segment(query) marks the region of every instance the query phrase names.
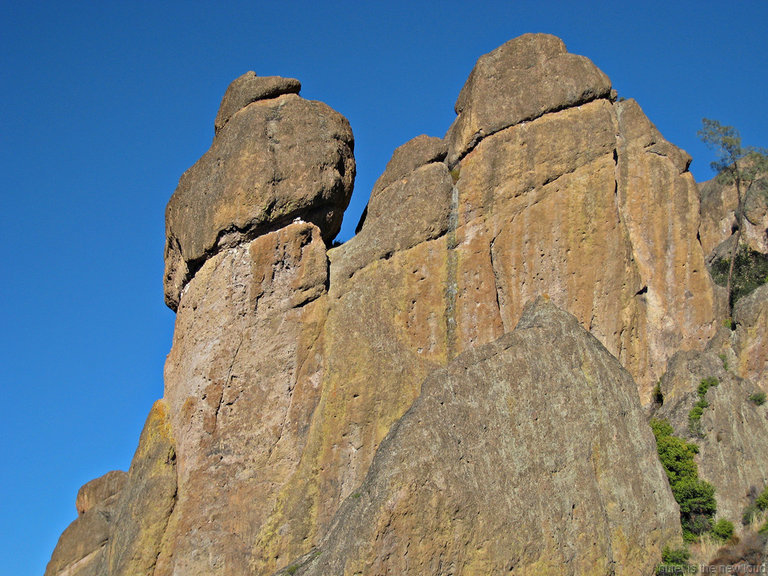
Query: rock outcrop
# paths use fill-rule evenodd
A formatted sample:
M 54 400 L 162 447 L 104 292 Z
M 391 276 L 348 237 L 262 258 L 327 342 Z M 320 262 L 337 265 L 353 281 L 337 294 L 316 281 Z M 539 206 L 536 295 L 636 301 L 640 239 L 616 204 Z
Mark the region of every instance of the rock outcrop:
M 338 230 L 354 179 L 353 138 L 347 120 L 323 104 L 300 99 L 298 80 L 247 74 L 229 86 L 217 118 L 212 148 L 183 176 L 166 209 L 166 301 L 177 313 L 173 345 L 166 364 L 164 398 L 154 407 L 135 458 L 109 514 L 117 523 L 99 528 L 104 537 L 87 546 L 101 575 L 205 576 L 273 573 L 281 569 L 310 573 L 413 574 L 490 573 L 494 571 L 640 574 L 650 572 L 662 546 L 679 538 L 677 512 L 640 409 L 674 352 L 703 349 L 720 324 L 717 299 L 697 236 L 700 210 L 697 189 L 688 169 L 690 158 L 663 138 L 634 101 L 616 102 L 608 78 L 584 57 L 568 54 L 559 38 L 525 34 L 480 59 L 458 99 L 456 119 L 444 139 L 420 136 L 398 148 L 373 190 L 357 236 L 337 248 L 326 248 Z M 79 537 L 65 533 L 47 574 L 62 576 L 85 556 L 66 552 Z M 736 346 L 747 356 L 766 336 L 749 331 Z M 525 305 L 545 294 L 550 302 L 540 301 L 524 315 Z M 745 314 L 762 318 L 759 305 Z
M 701 242 L 705 255 L 709 256 L 715 249 L 730 238 L 737 225 L 735 214 L 738 198 L 735 185 L 722 183 L 716 178 L 700 184 L 701 196 Z M 742 242 L 757 252 L 768 254 L 768 197 L 765 193 L 756 189 L 748 195 L 746 200 L 742 236 Z
M 756 394 L 768 392 L 768 285 L 764 285 L 738 301 L 734 308 L 734 329 L 721 328 L 703 351 L 679 352 L 670 359 L 667 370 L 658 383 L 664 403 L 653 410 L 655 416 L 667 419 L 673 426 L 677 435 L 699 446 L 697 460 L 700 476 L 715 486 L 719 517 L 725 518 L 739 526 L 744 511 L 751 499 L 768 485 L 768 406 L 754 400 Z M 706 379 L 717 382 L 707 390 L 704 397 L 707 403 L 699 422 L 692 425 L 690 417 L 691 410 L 699 399 L 699 385 Z
M 296 80 L 273 77 L 261 78 L 249 73 L 234 81 L 225 94 L 216 123 L 216 134 L 210 150 L 182 176 L 166 210 L 166 259 L 165 291 L 167 304 L 175 310 L 178 306 L 180 292 L 205 261 L 224 248 L 231 247 L 283 226 L 298 217 L 318 225 L 326 241 L 331 241 L 339 231 L 343 214 L 351 196 L 355 173 L 352 132 L 346 119 L 323 103 L 305 100 L 296 95 L 301 85 Z
M 643 414 L 633 380 L 613 356 L 572 317 L 542 298 L 526 309 L 516 329 L 492 343 L 466 351 L 425 380 L 420 397 L 381 444 L 363 484 L 344 502 L 323 545 L 282 574 L 609 574 L 651 574 L 662 545 L 679 537 L 678 511 L 657 456 L 655 442 Z M 582 440 L 573 442 L 575 432 Z

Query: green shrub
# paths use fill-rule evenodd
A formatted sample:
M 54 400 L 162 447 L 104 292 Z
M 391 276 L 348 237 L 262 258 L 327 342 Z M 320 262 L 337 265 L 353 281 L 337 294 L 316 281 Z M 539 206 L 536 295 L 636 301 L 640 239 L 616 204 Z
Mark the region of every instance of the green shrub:
M 718 379 L 713 377 L 709 377 L 702 380 L 699 385 L 697 390 L 699 398 L 694 407 L 690 410 L 688 415 L 689 423 L 689 431 L 693 434 L 702 437 L 704 437 L 700 421 L 704 411 L 710 405 L 706 399 L 706 395 L 709 389 L 719 385 Z
M 766 403 L 766 392 L 759 391 L 754 393 L 749 396 L 749 400 L 757 406 L 760 406 Z
M 698 477 L 698 470 L 694 457 L 698 452 L 697 446 L 673 435 L 674 430 L 668 421 L 653 418 L 650 423 L 653 432 L 656 439 L 658 455 L 667 475 L 672 492 L 680 507 L 680 516 L 684 537 L 690 542 L 712 528 L 712 520 L 716 511 L 715 489 L 712 485 Z
M 761 494 L 757 497 L 755 501 L 755 505 L 759 511 L 763 511 L 768 510 L 768 487 L 766 487 Z
M 748 294 L 768 280 L 768 255 L 752 250 L 743 244 L 737 252 L 734 265 L 733 280 L 733 303 Z M 730 262 L 729 258 L 719 258 L 713 262 L 711 270 L 714 282 L 722 286 L 726 286 Z
M 757 507 L 753 504 L 749 504 L 744 510 L 742 518 L 742 525 L 747 526 L 751 524 L 755 516 L 758 512 Z
M 656 571 L 657 575 L 692 573 L 694 567 L 689 564 L 690 554 L 687 548 L 683 547 L 679 548 L 672 548 L 665 546 L 662 552 L 662 563 L 657 566 Z
M 723 365 L 723 368 L 726 372 L 728 369 L 727 355 L 724 353 L 722 353 L 717 356 L 720 358 Z
M 712 532 L 713 536 L 720 540 L 724 542 L 730 539 L 733 535 L 734 531 L 734 527 L 733 523 L 723 518 L 722 518 L 714 524 L 712 528 Z

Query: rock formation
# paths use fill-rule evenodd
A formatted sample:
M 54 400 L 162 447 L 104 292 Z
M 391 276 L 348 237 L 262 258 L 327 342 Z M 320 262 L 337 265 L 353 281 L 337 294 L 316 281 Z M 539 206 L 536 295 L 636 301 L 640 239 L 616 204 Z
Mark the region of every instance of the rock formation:
M 288 568 L 290 574 L 607 574 L 651 574 L 664 542 L 672 541 L 679 532 L 678 513 L 656 455 L 655 444 L 642 412 L 633 379 L 594 337 L 590 336 L 574 318 L 542 298 L 527 308 L 516 329 L 494 342 L 468 350 L 426 379 L 418 399 L 380 446 L 364 482 L 340 508 L 324 545 Z M 573 442 L 572 433 L 579 433 L 581 441 Z
M 730 238 L 736 226 L 735 210 L 738 202 L 738 198 L 735 186 L 721 183 L 716 177 L 701 184 L 701 242 L 705 255 L 709 255 L 719 246 Z M 766 254 L 768 253 L 768 195 L 755 189 L 754 193 L 750 193 L 745 204 L 744 225 L 742 232 L 742 241 L 753 250 Z
M 527 34 L 480 58 L 456 102 L 457 117 L 444 139 L 420 136 L 398 148 L 374 188 L 356 237 L 328 250 L 350 196 L 355 172 L 352 134 L 346 119 L 323 104 L 301 99 L 297 80 L 246 74 L 229 86 L 217 117 L 212 147 L 182 178 L 166 209 L 166 303 L 177 312 L 173 344 L 165 367 L 165 393 L 151 413 L 130 471 L 116 486 L 83 499 L 86 510 L 60 540 L 45 576 L 117 575 L 194 576 L 288 573 L 424 574 L 495 573 L 649 573 L 665 545 L 680 538 L 677 511 L 641 410 L 674 353 L 703 349 L 722 321 L 700 242 L 699 197 L 686 154 L 663 139 L 633 100 L 616 102 L 608 78 L 584 57 L 568 54 L 559 38 Z M 766 334 L 735 331 L 733 350 L 749 359 Z M 759 303 L 743 314 L 764 319 Z

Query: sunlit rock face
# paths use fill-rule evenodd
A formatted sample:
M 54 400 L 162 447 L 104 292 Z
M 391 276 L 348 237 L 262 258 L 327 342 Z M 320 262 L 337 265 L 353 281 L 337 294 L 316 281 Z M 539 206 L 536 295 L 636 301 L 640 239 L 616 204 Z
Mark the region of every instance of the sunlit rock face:
M 165 366 L 165 396 L 152 411 L 136 457 L 109 515 L 121 520 L 96 527 L 106 539 L 67 555 L 80 536 L 64 533 L 48 574 L 79 574 L 74 567 L 87 547 L 97 573 L 202 576 L 287 573 L 328 574 L 586 573 L 647 574 L 659 559 L 661 546 L 679 539 L 678 515 L 641 409 L 674 352 L 703 349 L 718 324 L 716 299 L 699 240 L 699 199 L 686 154 L 663 139 L 634 101 L 616 101 L 607 77 L 585 57 L 569 54 L 559 38 L 538 34 L 515 39 L 479 59 L 456 103 L 457 117 L 444 138 L 420 136 L 398 148 L 373 190 L 355 238 L 329 249 L 350 196 L 355 172 L 352 132 L 346 119 L 322 103 L 300 99 L 298 80 L 245 74 L 229 87 L 217 117 L 212 148 L 183 176 L 166 209 L 166 301 L 177 313 L 173 345 Z M 747 351 L 756 340 L 750 335 L 738 349 Z

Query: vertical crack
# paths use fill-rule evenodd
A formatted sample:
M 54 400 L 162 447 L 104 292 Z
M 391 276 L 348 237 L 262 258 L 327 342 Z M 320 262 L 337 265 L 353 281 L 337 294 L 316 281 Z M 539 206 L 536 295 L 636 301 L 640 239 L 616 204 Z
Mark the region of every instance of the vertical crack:
M 451 197 L 449 223 L 447 238 L 446 273 L 446 287 L 445 294 L 446 304 L 445 311 L 446 333 L 446 352 L 448 361 L 455 356 L 456 342 L 456 306 L 458 287 L 457 277 L 458 255 L 455 250 L 458 243 L 457 238 L 459 194 L 456 184 L 454 184 L 451 191 Z
M 500 274 L 496 260 L 495 253 L 495 246 L 496 236 L 491 241 L 489 250 L 490 256 L 490 261 L 494 279 L 496 302 L 502 324 L 503 331 L 505 334 L 508 330 L 502 310 L 503 293 L 503 289 L 499 275 Z

